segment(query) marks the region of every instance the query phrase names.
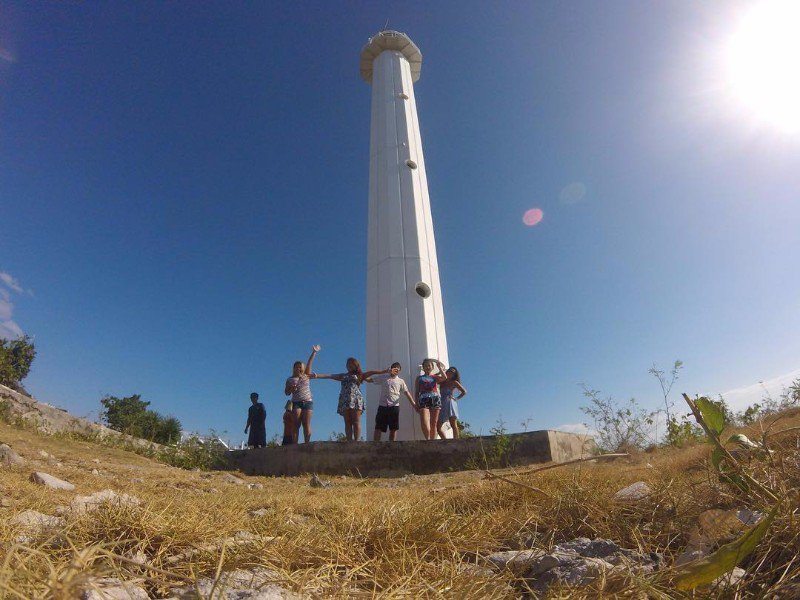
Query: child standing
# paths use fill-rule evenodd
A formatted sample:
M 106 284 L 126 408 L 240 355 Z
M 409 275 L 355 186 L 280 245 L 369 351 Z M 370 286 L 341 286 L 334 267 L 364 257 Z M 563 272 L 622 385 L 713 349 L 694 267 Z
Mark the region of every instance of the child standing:
M 466 390 L 460 381 L 460 375 L 458 371 L 455 367 L 451 366 L 445 372 L 447 379 L 440 384 L 442 407 L 438 421 L 438 433 L 441 438 L 445 440 L 445 436 L 442 427 L 444 423 L 449 422 L 453 433 L 453 439 L 459 439 L 459 431 L 457 421 L 459 416 L 458 409 L 458 401 L 462 399 L 466 394 Z M 458 398 L 454 395 L 456 391 L 460 392 Z
M 422 366 L 423 374 L 418 376 L 415 383 L 415 398 L 419 409 L 421 426 L 424 437 L 431 440 L 436 438 L 438 419 L 442 404 L 438 386 L 447 379 L 440 361 L 428 358 L 423 361 Z M 434 366 L 438 366 L 438 373 L 433 373 Z
M 284 428 L 282 444 L 284 446 L 296 443 L 295 436 L 295 419 L 293 411 L 293 404 L 290 398 L 286 403 L 283 418 L 283 422 Z
M 313 411 L 313 399 L 310 387 L 310 379 L 313 375 L 311 369 L 315 357 L 321 348 L 318 344 L 312 347 L 312 351 L 307 362 L 297 361 L 293 364 L 293 375 L 285 381 L 285 395 L 291 396 L 295 421 L 293 438 L 297 443 L 299 436 L 299 430 L 302 424 L 305 443 L 309 442 L 311 438 L 311 419 Z
M 404 380 L 398 376 L 402 368 L 399 362 L 395 362 L 386 370 L 372 377 L 367 381 L 381 386 L 380 398 L 375 420 L 375 427 L 373 437 L 373 441 L 381 441 L 381 434 L 389 429 L 389 441 L 395 441 L 399 427 L 400 393 L 404 394 L 416 411 L 418 407 L 411 395 Z
M 314 374 L 313 377 L 319 379 L 331 379 L 341 382 L 337 413 L 344 418 L 346 441 L 359 441 L 361 434 L 361 416 L 365 408 L 365 402 L 360 387 L 365 379 L 380 372 L 376 371 L 362 372 L 360 364 L 356 358 L 351 357 L 346 360 L 346 372 L 338 374 Z

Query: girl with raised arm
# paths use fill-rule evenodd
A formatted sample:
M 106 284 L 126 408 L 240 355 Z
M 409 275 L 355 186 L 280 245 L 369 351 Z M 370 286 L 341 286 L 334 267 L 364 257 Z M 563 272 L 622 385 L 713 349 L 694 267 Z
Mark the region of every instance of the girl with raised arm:
M 453 433 L 453 439 L 459 439 L 459 431 L 457 421 L 459 416 L 457 401 L 461 400 L 467 393 L 465 387 L 461 384 L 459 371 L 455 367 L 451 366 L 445 372 L 447 379 L 440 384 L 442 407 L 438 420 L 438 433 L 441 438 L 445 440 L 445 436 L 442 427 L 444 423 L 449 422 Z M 456 397 L 455 395 L 456 391 L 461 393 Z
M 419 411 L 422 431 L 425 438 L 432 440 L 436 438 L 438 420 L 442 405 L 439 390 L 439 384 L 446 381 L 447 377 L 444 372 L 442 363 L 435 359 L 428 358 L 423 361 L 422 366 L 423 374 L 417 377 L 415 383 L 415 398 Z M 438 373 L 433 373 L 434 366 L 438 367 Z
M 365 407 L 365 402 L 360 387 L 362 383 L 370 377 L 384 371 L 372 371 L 362 372 L 360 364 L 356 358 L 351 357 L 346 360 L 346 372 L 338 374 L 316 374 L 312 376 L 318 379 L 331 379 L 341 382 L 337 413 L 344 418 L 346 441 L 359 441 L 361 434 L 361 417 Z
M 291 396 L 292 408 L 294 415 L 294 440 L 297 444 L 301 423 L 303 428 L 304 440 L 307 444 L 311 439 L 311 419 L 313 411 L 313 400 L 310 387 L 310 378 L 313 378 L 312 367 L 315 356 L 321 348 L 319 345 L 314 345 L 307 362 L 297 361 L 293 364 L 293 375 L 285 381 L 285 395 Z

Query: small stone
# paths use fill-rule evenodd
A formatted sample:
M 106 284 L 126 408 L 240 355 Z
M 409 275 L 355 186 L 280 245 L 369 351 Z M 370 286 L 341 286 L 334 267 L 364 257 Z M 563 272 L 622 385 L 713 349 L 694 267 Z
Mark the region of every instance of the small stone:
M 248 531 L 242 530 L 235 533 L 231 541 L 238 543 L 252 543 L 258 541 L 260 537 Z
M 712 585 L 721 587 L 734 586 L 740 582 L 746 574 L 745 568 L 735 567 L 734 569 L 716 579 Z
M 75 487 L 72 483 L 62 480 L 43 472 L 33 472 L 30 477 L 30 480 L 35 483 L 49 487 L 53 489 L 59 489 L 71 491 L 75 489 Z
M 95 458 L 96 459 L 92 459 L 93 464 L 94 463 L 99 464 L 102 462 L 99 459 Z
M 140 484 L 144 483 L 144 479 L 140 478 L 133 478 L 129 481 L 134 484 Z
M 302 597 L 269 581 L 279 578 L 278 574 L 268 569 L 258 567 L 250 570 L 240 569 L 222 573 L 217 581 L 209 578 L 200 579 L 191 585 L 170 590 L 178 600 L 194 600 L 199 597 L 214 600 L 298 600 Z
M 325 481 L 320 479 L 316 473 L 314 473 L 311 478 L 309 485 L 315 488 L 330 488 L 332 485 L 330 481 Z
M 255 490 L 262 490 L 264 489 L 264 485 L 260 483 L 250 483 L 247 485 L 248 489 Z
M 472 563 L 459 563 L 456 567 L 457 571 L 462 574 L 474 577 L 491 577 L 495 574 L 491 569 Z
M 127 507 L 138 506 L 140 502 L 139 498 L 125 494 L 118 494 L 110 489 L 106 489 L 87 496 L 76 496 L 70 504 L 70 509 L 74 512 L 80 514 L 95 511 L 104 505 L 118 507 Z
M 628 486 L 618 491 L 614 496 L 614 500 L 625 502 L 634 502 L 642 500 L 652 494 L 652 490 L 644 481 L 639 481 Z
M 92 469 L 91 474 L 97 476 L 101 475 L 100 474 L 100 472 L 96 469 Z
M 220 477 L 225 482 L 237 485 L 245 485 L 246 481 L 230 473 L 225 473 Z
M 132 554 L 128 554 L 127 557 L 136 564 L 140 565 L 144 565 L 148 563 L 148 557 L 142 550 L 138 550 Z
M 11 502 L 8 498 L 2 497 L 4 498 L 0 498 L 0 507 L 5 508 L 7 508 L 11 506 Z
M 273 512 L 271 509 L 265 508 L 261 508 L 254 510 L 250 511 L 250 515 L 254 517 L 264 517 L 269 515 Z
M 750 526 L 754 525 L 761 521 L 764 517 L 764 513 L 759 511 L 752 511 L 748 509 L 740 509 L 736 511 L 737 518 L 745 525 Z
M 0 464 L 7 466 L 16 466 L 21 465 L 25 462 L 11 447 L 6 444 L 0 444 Z
M 541 559 L 546 553 L 541 550 L 532 549 L 517 551 L 517 550 L 497 552 L 486 557 L 486 560 L 499 570 L 507 569 L 517 574 L 521 574 L 529 570 L 532 564 Z
M 46 460 L 54 458 L 52 455 L 47 452 L 43 450 L 39 450 L 38 455 L 42 458 Z
M 62 518 L 48 515 L 32 510 L 26 510 L 12 518 L 9 522 L 12 525 L 19 527 L 23 534 L 16 537 L 16 541 L 20 543 L 31 543 L 37 538 L 63 526 L 65 522 Z
M 298 514 L 294 514 L 289 516 L 287 520 L 289 524 L 296 525 L 306 524 L 310 521 L 310 517 L 306 515 Z
M 146 590 L 136 583 L 130 582 L 124 582 L 116 578 L 101 578 L 92 580 L 88 583 L 80 597 L 83 600 L 148 600 L 149 597 Z

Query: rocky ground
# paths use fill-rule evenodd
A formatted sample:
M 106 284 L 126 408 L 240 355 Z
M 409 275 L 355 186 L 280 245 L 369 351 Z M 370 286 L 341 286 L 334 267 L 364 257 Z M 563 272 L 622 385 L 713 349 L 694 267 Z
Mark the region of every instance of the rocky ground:
M 785 507 L 756 551 L 726 576 L 691 593 L 674 589 L 676 566 L 707 555 L 763 519 L 767 507 L 756 497 L 732 491 L 709 472 L 707 446 L 643 454 L 606 463 L 585 463 L 519 476 L 511 470 L 493 472 L 504 480 L 477 471 L 381 480 L 340 477 L 256 478 L 233 473 L 188 471 L 166 466 L 123 450 L 46 435 L 0 422 L 0 596 L 23 598 L 203 598 L 248 599 L 338 597 L 452 597 L 485 598 L 549 597 L 796 597 L 798 531 L 794 504 L 800 486 L 796 435 L 776 444 L 775 465 L 765 476 L 782 479 L 779 486 L 787 495 Z M 800 421 L 796 416 L 784 420 L 784 426 Z

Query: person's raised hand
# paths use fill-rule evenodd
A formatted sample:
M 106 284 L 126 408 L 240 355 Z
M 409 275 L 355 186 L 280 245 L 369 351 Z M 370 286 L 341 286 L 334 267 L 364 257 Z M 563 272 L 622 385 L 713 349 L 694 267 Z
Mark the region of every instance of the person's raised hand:
M 316 345 L 312 346 L 312 351 L 317 352 L 318 352 L 321 350 L 321 346 L 319 345 Z

